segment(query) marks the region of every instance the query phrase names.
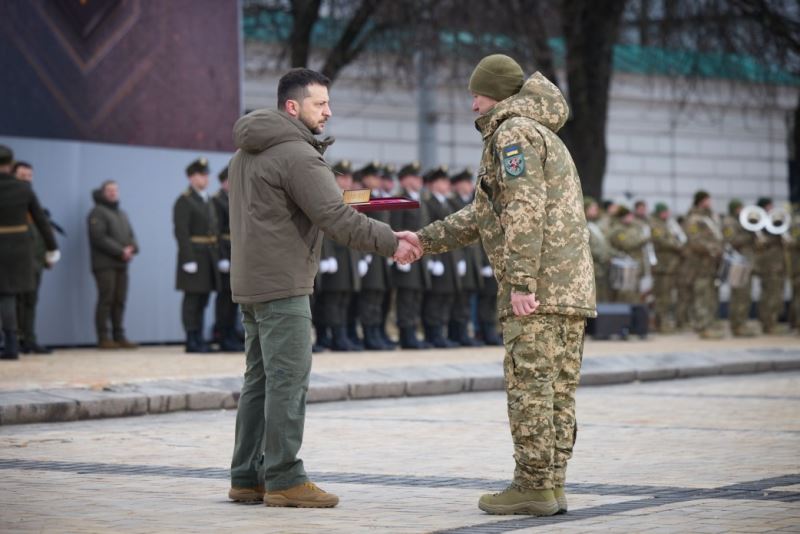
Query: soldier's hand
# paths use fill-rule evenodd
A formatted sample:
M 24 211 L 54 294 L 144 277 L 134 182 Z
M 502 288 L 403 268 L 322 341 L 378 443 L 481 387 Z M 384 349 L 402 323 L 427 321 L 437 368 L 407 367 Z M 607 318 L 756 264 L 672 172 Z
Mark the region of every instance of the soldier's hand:
M 182 265 L 182 269 L 187 273 L 189 274 L 193 274 L 197 273 L 198 269 L 199 266 L 198 266 L 197 262 L 187 262 Z
M 516 316 L 526 316 L 534 313 L 540 304 L 533 293 L 527 294 L 519 293 L 512 291 L 511 296 L 511 302 L 513 311 Z
M 394 261 L 400 264 L 405 264 L 412 263 L 422 257 L 423 253 L 422 246 L 418 237 L 414 232 L 407 231 L 395 232 L 398 241 L 398 245 L 393 257 Z

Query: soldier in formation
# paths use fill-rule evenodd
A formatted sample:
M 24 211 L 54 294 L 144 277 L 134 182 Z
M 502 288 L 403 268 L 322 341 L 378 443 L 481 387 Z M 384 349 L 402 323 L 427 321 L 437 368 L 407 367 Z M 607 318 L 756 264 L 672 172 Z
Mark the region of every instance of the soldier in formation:
M 654 311 L 656 327 L 660 333 L 673 333 L 676 328 L 676 320 L 672 313 L 676 304 L 674 290 L 677 271 L 681 262 L 683 249 L 687 239 L 685 233 L 671 217 L 671 213 L 667 205 L 659 202 L 655 207 L 653 215 L 650 221 L 651 227 L 651 236 L 656 262 L 652 267 L 653 283 Z
M 734 199 L 729 202 L 728 209 L 728 214 L 723 220 L 723 234 L 726 245 L 733 251 L 740 255 L 752 265 L 754 261 L 757 242 L 757 237 L 756 233 L 746 230 L 740 222 L 740 214 L 744 204 L 738 199 Z M 757 331 L 747 322 L 749 316 L 752 300 L 751 292 L 752 288 L 752 271 L 738 287 L 731 287 L 729 301 L 728 316 L 732 335 L 736 337 L 751 337 L 756 335 Z

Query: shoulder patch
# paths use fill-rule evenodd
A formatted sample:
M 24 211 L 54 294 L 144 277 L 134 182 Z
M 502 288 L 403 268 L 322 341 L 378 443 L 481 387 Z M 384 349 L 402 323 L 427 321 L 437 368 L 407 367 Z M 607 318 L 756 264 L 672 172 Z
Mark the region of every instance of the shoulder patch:
M 503 148 L 501 151 L 502 155 L 503 168 L 507 174 L 513 177 L 520 176 L 525 170 L 525 160 L 520 145 L 516 144 L 512 144 Z
M 698 232 L 699 230 L 698 226 L 695 224 L 690 224 L 688 227 L 688 232 L 694 234 Z

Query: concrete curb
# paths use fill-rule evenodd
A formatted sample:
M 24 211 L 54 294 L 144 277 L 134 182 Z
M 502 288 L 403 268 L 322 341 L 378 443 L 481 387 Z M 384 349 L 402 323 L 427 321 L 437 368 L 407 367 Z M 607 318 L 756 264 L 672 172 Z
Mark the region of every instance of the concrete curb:
M 236 407 L 242 382 L 241 376 L 190 380 L 164 380 L 115 385 L 101 390 L 81 388 L 63 388 L 0 392 L 0 425 L 71 421 L 100 418 L 162 413 L 187 410 L 231 409 Z M 502 363 L 438 365 L 371 369 L 320 374 L 312 373 L 307 402 L 319 402 L 453 394 L 463 392 L 495 391 L 504 389 Z M 717 375 L 747 374 L 774 371 L 788 371 L 800 369 L 800 349 L 752 349 L 722 353 L 668 353 L 639 356 L 628 355 L 586 359 L 582 365 L 581 387 Z

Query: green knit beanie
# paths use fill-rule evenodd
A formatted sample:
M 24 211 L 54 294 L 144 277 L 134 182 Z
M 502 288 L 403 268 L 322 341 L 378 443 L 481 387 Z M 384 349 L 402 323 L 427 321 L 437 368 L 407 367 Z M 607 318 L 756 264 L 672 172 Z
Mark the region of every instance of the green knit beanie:
M 524 82 L 523 70 L 518 63 L 510 57 L 502 54 L 493 54 L 482 59 L 478 64 L 472 74 L 469 83 L 469 89 L 472 93 L 489 97 L 497 101 L 501 101 L 519 92 Z

